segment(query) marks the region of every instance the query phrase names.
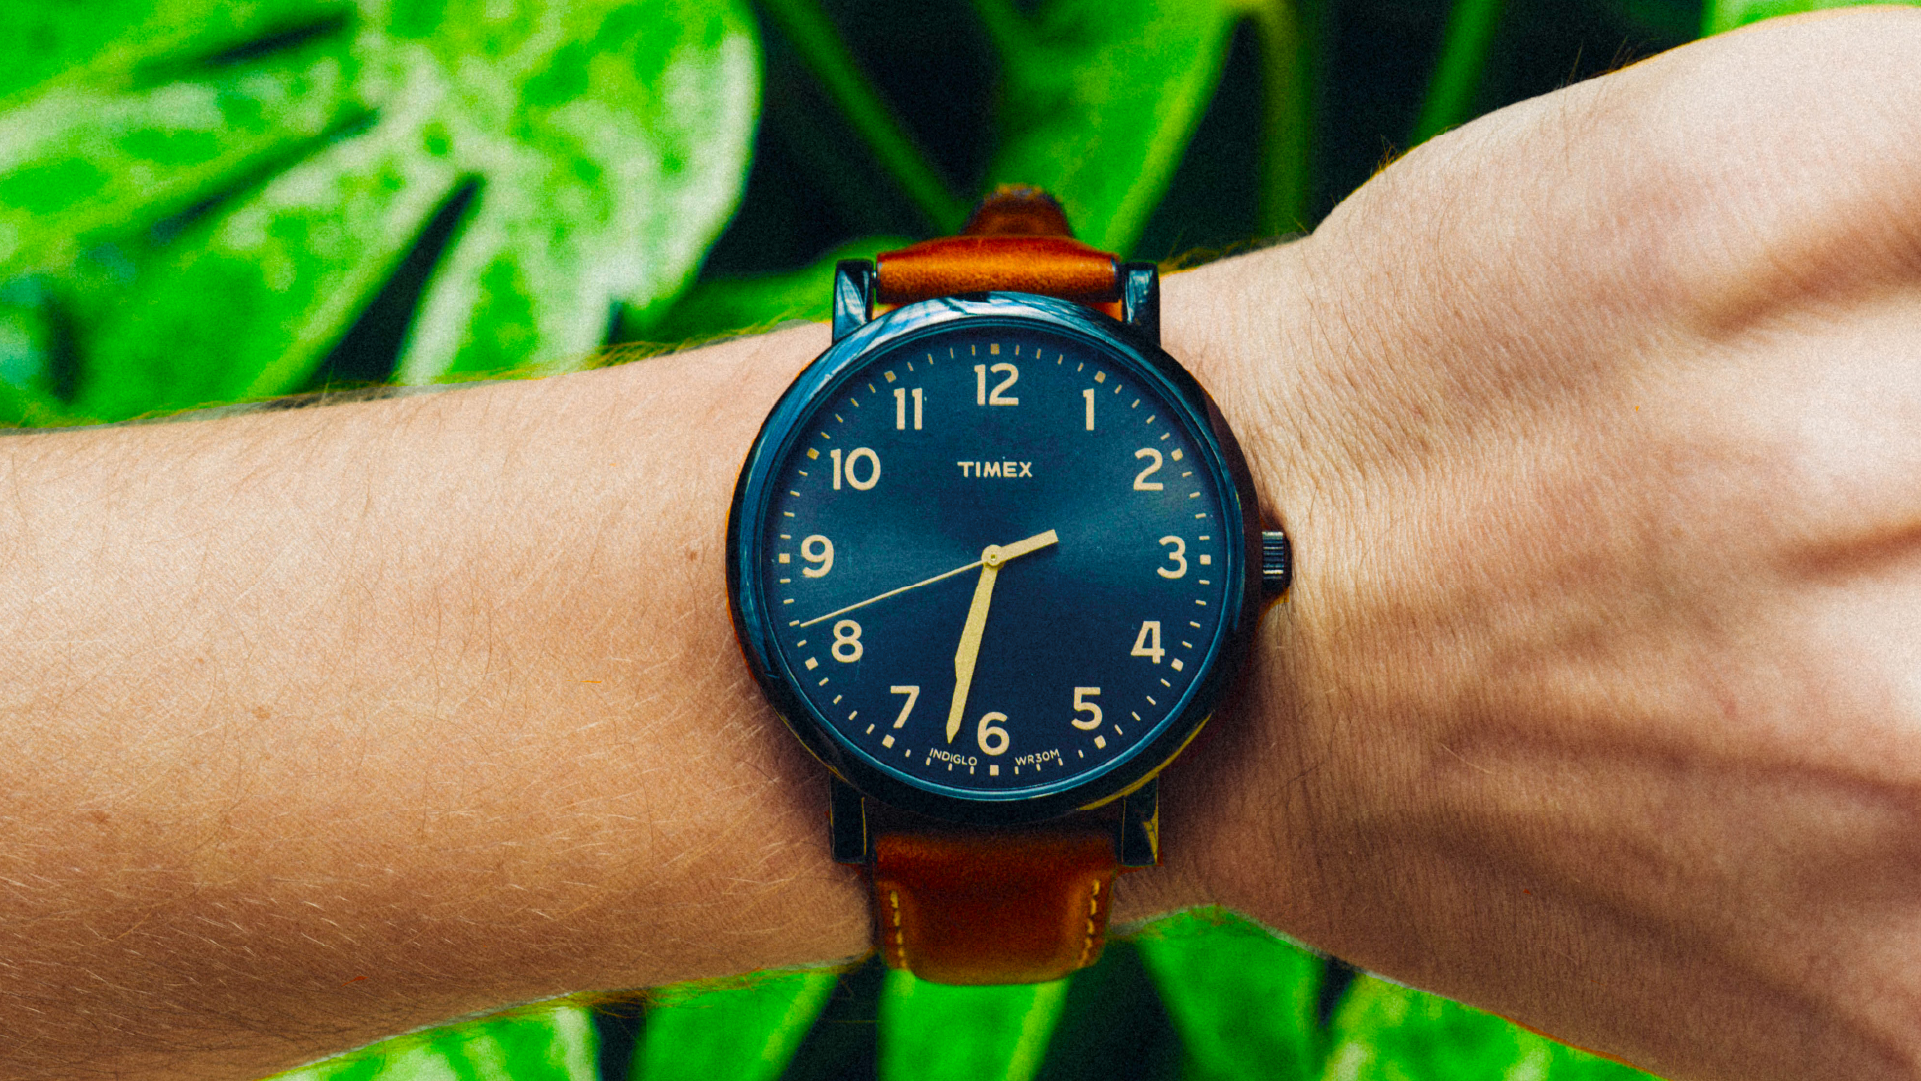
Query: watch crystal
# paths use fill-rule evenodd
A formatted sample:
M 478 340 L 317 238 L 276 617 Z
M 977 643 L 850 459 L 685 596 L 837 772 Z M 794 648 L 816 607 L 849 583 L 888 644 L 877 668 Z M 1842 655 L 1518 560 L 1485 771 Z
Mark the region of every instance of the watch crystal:
M 1126 352 L 1094 338 L 1012 320 L 959 323 L 904 337 L 866 356 L 814 396 L 773 465 L 757 544 L 766 635 L 789 687 L 845 752 L 912 788 L 973 800 L 1015 800 L 1064 791 L 1127 764 L 1188 712 L 1190 700 L 1232 633 L 1241 585 L 1238 504 L 1222 502 L 1232 485 L 1192 412 L 1169 400 L 1167 384 Z

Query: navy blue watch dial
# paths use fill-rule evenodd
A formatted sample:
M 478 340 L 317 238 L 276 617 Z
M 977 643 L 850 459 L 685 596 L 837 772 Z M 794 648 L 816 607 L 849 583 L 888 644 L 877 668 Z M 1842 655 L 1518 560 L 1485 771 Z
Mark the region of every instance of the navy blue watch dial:
M 731 550 L 736 618 L 764 685 L 802 738 L 860 788 L 956 818 L 955 806 L 1037 804 L 1065 809 L 1111 795 L 1165 763 L 1206 716 L 1241 634 L 1249 588 L 1246 503 L 1202 395 L 1165 356 L 1084 308 L 1031 297 L 1008 296 L 926 302 L 872 324 L 816 362 L 771 417 L 742 478 Z

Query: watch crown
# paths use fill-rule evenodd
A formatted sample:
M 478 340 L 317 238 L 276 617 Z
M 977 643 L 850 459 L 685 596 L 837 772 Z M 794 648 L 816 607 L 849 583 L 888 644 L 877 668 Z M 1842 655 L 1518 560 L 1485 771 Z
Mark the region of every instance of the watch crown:
M 1285 591 L 1291 582 L 1292 572 L 1291 545 L 1285 533 L 1280 531 L 1263 531 L 1261 549 L 1262 590 L 1269 595 L 1277 595 Z

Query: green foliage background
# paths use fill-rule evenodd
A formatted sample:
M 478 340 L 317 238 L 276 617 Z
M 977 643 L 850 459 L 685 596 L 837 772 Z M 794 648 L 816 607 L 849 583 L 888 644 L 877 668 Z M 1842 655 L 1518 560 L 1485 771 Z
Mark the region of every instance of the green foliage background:
M 52 426 L 164 416 L 184 409 L 358 386 L 549 374 L 799 318 L 824 318 L 832 262 L 956 228 L 974 195 L 997 182 L 1039 183 L 1062 198 L 1083 239 L 1132 257 L 1178 262 L 1305 230 L 1393 154 L 1478 114 L 1689 40 L 1774 15 L 1843 4 L 1814 0 L 761 0 L 27 0 L 0 6 L 0 425 Z M 1476 1011 L 1348 969 L 1226 913 L 1198 911 L 1116 942 L 1099 966 L 1055 984 L 1024 988 L 938 988 L 869 964 L 659 989 L 611 1002 L 562 1001 L 402 1037 L 283 1076 L 302 1081 L 881 1078 L 891 1081 L 1004 1078 L 1628 1078 L 1640 1075 Z

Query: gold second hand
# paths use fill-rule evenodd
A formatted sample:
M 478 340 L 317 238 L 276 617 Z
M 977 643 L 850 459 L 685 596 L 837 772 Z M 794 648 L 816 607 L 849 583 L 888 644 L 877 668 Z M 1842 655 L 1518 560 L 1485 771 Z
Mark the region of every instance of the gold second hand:
M 894 589 L 803 622 L 797 625 L 803 628 L 910 590 L 919 588 L 981 566 L 982 560 L 975 561 L 921 581 Z
M 982 566 L 983 560 L 975 561 L 921 581 L 893 589 L 795 625 L 803 628 L 888 598 Z M 1056 530 L 1051 529 L 1003 548 L 1004 558 L 1011 559 L 1058 542 Z

